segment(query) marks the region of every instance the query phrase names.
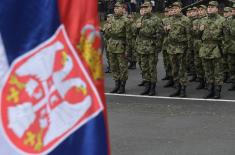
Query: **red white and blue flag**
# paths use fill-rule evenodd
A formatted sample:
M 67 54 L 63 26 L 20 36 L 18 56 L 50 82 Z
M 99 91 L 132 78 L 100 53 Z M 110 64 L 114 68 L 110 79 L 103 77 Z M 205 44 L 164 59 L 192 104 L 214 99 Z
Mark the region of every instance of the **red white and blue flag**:
M 41 154 L 58 155 L 110 155 L 108 136 L 106 107 L 105 103 L 102 64 L 101 56 L 99 26 L 96 0 L 26 0 L 22 1 L 16 0 L 1 0 L 0 5 L 0 77 L 1 81 L 0 108 L 0 119 L 1 123 L 0 138 L 0 154 L 14 155 L 23 154 L 37 155 Z

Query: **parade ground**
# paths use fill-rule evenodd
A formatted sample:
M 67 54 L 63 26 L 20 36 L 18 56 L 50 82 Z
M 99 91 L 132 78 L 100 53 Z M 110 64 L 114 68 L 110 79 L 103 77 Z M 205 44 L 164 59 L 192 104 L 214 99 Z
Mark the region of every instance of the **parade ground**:
M 235 97 L 234 92 L 228 92 L 227 90 L 230 84 L 225 84 L 222 91 L 221 100 L 205 100 L 201 98 L 206 92 L 206 90 L 201 90 L 199 91 L 195 89 L 197 82 L 189 83 L 187 89 L 187 98 L 183 99 L 179 98 L 168 98 L 169 94 L 175 89 L 171 88 L 162 88 L 166 81 L 161 81 L 161 79 L 165 74 L 162 61 L 162 56 L 160 56 L 158 64 L 158 78 L 159 78 L 157 86 L 158 95 L 153 97 L 137 95 L 144 89 L 136 85 L 141 81 L 139 69 L 133 70 L 129 70 L 129 77 L 126 88 L 127 94 L 125 95 L 117 95 L 108 93 L 112 88 L 114 84 L 111 74 L 105 74 L 105 85 L 109 119 L 111 146 L 112 154 L 115 155 L 235 155 Z

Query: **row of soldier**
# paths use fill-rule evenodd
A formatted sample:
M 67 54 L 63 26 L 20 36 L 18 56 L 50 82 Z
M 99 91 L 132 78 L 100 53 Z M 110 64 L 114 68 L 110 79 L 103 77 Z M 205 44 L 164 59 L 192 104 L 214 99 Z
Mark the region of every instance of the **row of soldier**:
M 151 3 L 148 1 L 141 5 L 140 16 L 136 19 L 131 15 L 125 15 L 125 10 L 122 3 L 117 2 L 114 9 L 114 15 L 110 15 L 103 29 L 106 45 L 107 56 L 109 64 L 115 83 L 115 88 L 109 93 L 125 93 L 125 87 L 128 76 L 128 59 L 130 63 L 129 68 L 134 70 L 137 61 L 141 70 L 142 81 L 138 86 L 145 86 L 141 95 L 156 95 L 157 69 L 158 56 L 161 51 L 163 54 L 166 77 L 162 80 L 168 80 L 167 84 L 163 87 L 175 87 L 176 91 L 169 95 L 172 97 L 178 96 L 181 97 L 186 97 L 186 88 L 188 80 L 187 71 L 191 73 L 194 77 L 189 81 L 199 81 L 198 89 L 208 88 L 208 92 L 203 98 L 211 98 L 220 99 L 221 89 L 224 83 L 225 77 L 229 77 L 232 84 L 230 91 L 235 90 L 235 4 L 232 8 L 226 7 L 224 10 L 224 18 L 218 12 L 218 1 L 210 1 L 208 6 L 202 5 L 187 10 L 187 17 L 182 14 L 182 4 L 179 2 L 174 2 L 170 7 L 165 9 L 165 17 L 162 19 L 151 13 L 152 9 Z

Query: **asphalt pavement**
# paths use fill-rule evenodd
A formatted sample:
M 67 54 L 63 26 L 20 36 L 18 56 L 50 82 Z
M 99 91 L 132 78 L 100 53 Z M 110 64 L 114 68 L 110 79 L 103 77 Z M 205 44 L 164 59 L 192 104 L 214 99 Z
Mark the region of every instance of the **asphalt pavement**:
M 158 95 L 154 97 L 145 97 L 137 95 L 142 91 L 143 88 L 137 86 L 141 79 L 139 73 L 139 69 L 135 70 L 129 70 L 129 79 L 127 83 L 127 95 L 114 95 L 107 93 L 107 99 L 110 133 L 112 154 L 115 155 L 235 155 L 235 97 L 234 92 L 226 91 L 230 85 L 226 84 L 223 88 L 221 100 L 205 100 L 201 98 L 207 90 L 201 90 L 199 91 L 195 89 L 197 83 L 189 83 L 187 88 L 188 98 L 184 99 L 178 98 L 169 98 L 168 95 L 175 89 L 171 88 L 167 89 L 163 88 L 164 82 L 160 80 L 165 74 L 163 67 L 162 58 L 160 55 L 158 66 L 158 75 L 159 79 L 158 84 Z M 105 75 L 106 92 L 110 91 L 114 84 L 110 73 Z

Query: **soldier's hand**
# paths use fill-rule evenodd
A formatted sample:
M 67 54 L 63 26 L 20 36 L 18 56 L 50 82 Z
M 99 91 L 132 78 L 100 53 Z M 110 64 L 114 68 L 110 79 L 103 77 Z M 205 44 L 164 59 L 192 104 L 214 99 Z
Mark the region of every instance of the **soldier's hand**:
M 167 25 L 166 27 L 167 31 L 170 31 L 171 29 L 171 25 Z
M 140 28 L 142 25 L 142 23 L 137 23 L 136 26 L 138 28 Z
M 199 27 L 194 25 L 193 28 L 193 30 L 197 30 L 198 28 Z
M 168 31 L 167 26 L 164 26 L 164 31 L 167 32 Z
M 111 24 L 109 24 L 111 23 L 107 24 L 106 28 L 108 29 L 111 28 Z
M 200 28 L 201 31 L 205 30 L 205 25 L 201 25 Z

